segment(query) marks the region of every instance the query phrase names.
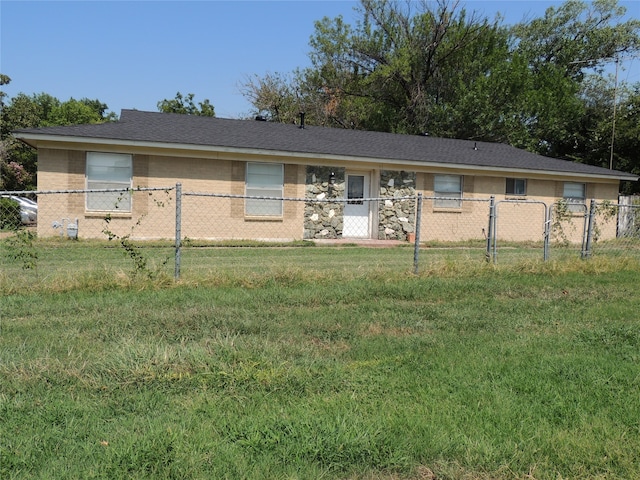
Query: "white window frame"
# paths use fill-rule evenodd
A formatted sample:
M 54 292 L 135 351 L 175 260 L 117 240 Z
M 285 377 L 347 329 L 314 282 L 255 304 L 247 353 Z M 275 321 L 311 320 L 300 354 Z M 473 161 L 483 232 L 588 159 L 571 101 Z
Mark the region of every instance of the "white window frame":
M 436 197 L 434 201 L 434 207 L 437 208 L 462 209 L 463 184 L 463 175 L 437 174 L 434 177 L 434 197 Z
M 567 211 L 577 213 L 586 213 L 586 184 L 579 182 L 564 182 L 563 187 L 563 200 L 567 203 Z M 580 195 L 576 195 L 576 191 L 580 189 L 581 191 Z
M 523 178 L 513 178 L 507 177 L 505 185 L 505 195 L 514 196 L 527 196 L 527 180 Z M 508 191 L 511 189 L 513 191 Z
M 87 190 L 104 190 L 113 189 L 122 191 L 106 192 L 87 192 L 85 200 L 86 211 L 93 212 L 115 212 L 130 213 L 132 209 L 131 191 L 133 179 L 133 164 L 132 155 L 128 154 L 97 152 L 87 152 L 85 176 Z
M 245 199 L 245 215 L 249 217 L 283 217 L 284 177 L 284 164 L 278 163 L 247 162 L 246 166 L 245 185 L 245 195 L 248 197 L 273 197 L 279 200 Z

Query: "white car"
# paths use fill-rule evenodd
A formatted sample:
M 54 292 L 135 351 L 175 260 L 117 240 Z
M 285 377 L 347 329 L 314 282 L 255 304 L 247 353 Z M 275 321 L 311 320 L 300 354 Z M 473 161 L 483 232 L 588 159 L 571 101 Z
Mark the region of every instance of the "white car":
M 37 223 L 37 215 L 38 207 L 36 202 L 28 198 L 12 195 L 2 195 L 2 198 L 7 198 L 12 200 L 19 204 L 20 208 L 21 222 L 25 225 L 33 225 Z

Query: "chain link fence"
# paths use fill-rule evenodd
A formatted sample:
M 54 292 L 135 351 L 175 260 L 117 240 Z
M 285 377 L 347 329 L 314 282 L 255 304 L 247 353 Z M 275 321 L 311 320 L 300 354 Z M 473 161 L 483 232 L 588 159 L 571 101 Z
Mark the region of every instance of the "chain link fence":
M 587 226 L 585 233 L 585 256 L 609 255 L 638 257 L 640 253 L 640 196 L 621 197 L 618 204 L 607 202 L 596 203 L 592 202 Z
M 539 261 L 611 255 L 640 257 L 640 197 L 621 197 L 620 203 L 590 201 L 586 204 L 559 202 L 550 205 L 542 201 L 430 197 L 402 194 L 376 198 L 343 198 L 342 192 L 325 196 L 311 192 L 304 198 L 234 195 L 200 192 L 183 192 L 180 184 L 161 188 L 105 189 L 0 193 L 0 235 L 2 282 L 18 285 L 23 281 L 111 274 L 178 277 L 191 276 L 249 275 L 296 269 L 300 271 L 365 272 L 422 272 L 435 265 L 451 262 L 489 262 L 503 264 L 527 260 Z
M 129 277 L 131 273 L 150 276 L 172 274 L 175 260 L 175 187 L 162 189 L 76 190 L 25 192 L 1 192 L 0 207 L 0 282 L 5 284 L 4 290 L 27 288 L 32 282 L 47 282 L 62 285 L 93 277 L 102 278 Z M 20 202 L 20 198 L 35 198 L 38 202 L 30 207 Z M 23 222 L 28 209 L 35 221 Z M 19 222 L 16 211 L 21 211 Z

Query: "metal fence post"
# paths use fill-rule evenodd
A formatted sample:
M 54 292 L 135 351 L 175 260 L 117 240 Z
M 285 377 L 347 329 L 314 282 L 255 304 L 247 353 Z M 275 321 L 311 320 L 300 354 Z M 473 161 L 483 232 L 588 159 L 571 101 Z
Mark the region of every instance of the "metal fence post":
M 594 224 L 595 213 L 597 204 L 595 200 L 591 198 L 589 211 L 588 216 L 588 222 L 586 232 L 586 238 L 583 238 L 583 247 L 581 257 L 583 259 L 588 258 L 591 254 Z
M 495 197 L 491 195 L 490 199 L 489 210 L 489 219 L 487 233 L 486 258 L 487 261 L 491 261 L 493 257 L 493 245 L 494 241 L 493 237 L 495 214 Z
M 414 274 L 418 275 L 419 263 L 419 250 L 420 238 L 421 224 L 422 212 L 423 194 L 419 192 L 417 196 L 416 213 L 414 251 Z
M 548 261 L 549 257 L 550 238 L 551 228 L 551 224 L 552 220 L 551 218 L 552 212 L 552 208 L 549 208 L 547 204 L 544 202 L 545 214 L 545 219 L 543 237 L 543 261 Z
M 176 183 L 176 211 L 175 234 L 175 268 L 174 279 L 177 280 L 180 278 L 181 259 L 181 217 L 182 187 L 181 183 Z

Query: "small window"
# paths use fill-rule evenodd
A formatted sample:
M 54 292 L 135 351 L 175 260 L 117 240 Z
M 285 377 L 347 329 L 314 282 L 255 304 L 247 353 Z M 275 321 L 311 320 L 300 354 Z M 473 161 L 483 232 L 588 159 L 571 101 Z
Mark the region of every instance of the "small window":
M 462 176 L 456 175 L 434 175 L 434 195 L 436 198 L 434 201 L 434 207 L 441 208 L 461 208 L 462 204 Z
M 563 198 L 567 204 L 567 209 L 572 212 L 582 213 L 586 212 L 585 202 L 586 198 L 586 186 L 584 183 L 566 182 L 565 181 L 563 189 Z
M 365 177 L 362 175 L 348 175 L 347 178 L 348 179 L 347 186 L 347 196 L 349 204 L 363 205 L 364 203 L 362 199 L 364 198 L 364 181 Z
M 132 156 L 125 154 L 102 153 L 96 152 L 88 152 L 86 159 L 86 184 L 87 190 L 118 190 L 106 192 L 88 192 L 86 196 L 86 210 L 91 211 L 122 212 L 131 212 L 132 162 Z
M 247 198 L 245 202 L 245 214 L 251 216 L 282 216 L 283 212 L 283 201 L 284 173 L 284 164 L 255 163 L 247 163 L 246 178 L 246 196 L 251 197 L 274 197 L 280 200 L 255 199 Z
M 526 191 L 527 183 L 526 179 L 516 178 L 506 178 L 506 195 L 522 196 L 526 195 Z

